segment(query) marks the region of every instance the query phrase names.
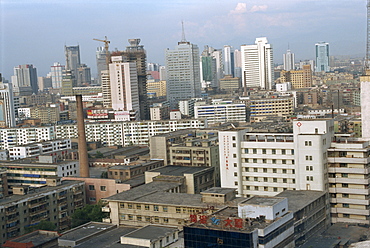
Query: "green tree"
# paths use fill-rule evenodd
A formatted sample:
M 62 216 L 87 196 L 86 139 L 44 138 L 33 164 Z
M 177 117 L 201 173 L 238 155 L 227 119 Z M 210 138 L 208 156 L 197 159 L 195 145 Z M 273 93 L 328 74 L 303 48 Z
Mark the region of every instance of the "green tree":
M 97 151 L 95 155 L 95 158 L 104 158 L 104 155 L 99 151 Z
M 102 172 L 100 177 L 103 178 L 108 178 L 108 172 L 106 171 L 104 171 Z
M 84 208 L 76 210 L 72 215 L 72 228 L 86 223 L 92 221 L 98 222 L 102 222 L 102 219 L 106 217 L 107 213 L 102 212 L 102 209 L 103 205 L 100 201 L 98 204 L 94 205 L 86 205 Z
M 51 221 L 42 220 L 36 225 L 24 228 L 26 229 L 26 232 L 31 232 L 37 230 L 42 230 L 55 231 L 57 229 L 54 223 L 50 222 Z

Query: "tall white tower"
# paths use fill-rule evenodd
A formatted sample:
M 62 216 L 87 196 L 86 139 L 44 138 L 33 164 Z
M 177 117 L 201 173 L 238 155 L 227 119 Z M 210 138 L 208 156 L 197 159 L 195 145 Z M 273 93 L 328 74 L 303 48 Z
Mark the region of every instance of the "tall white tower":
M 316 67 L 315 72 L 328 72 L 330 71 L 329 62 L 329 43 L 324 42 L 320 42 L 315 44 L 316 56 Z
M 294 53 L 290 52 L 292 51 L 288 49 L 286 53 L 286 54 L 283 55 L 284 69 L 284 70 L 288 71 L 296 69 L 295 68 L 294 64 L 295 58 L 295 57 Z
M 273 54 L 272 45 L 268 43 L 266 36 L 261 38 L 256 38 L 255 45 L 241 45 L 242 77 L 242 82 L 244 87 L 259 87 L 262 89 L 272 89 L 274 77 L 273 76 Z
M 60 64 L 59 62 L 55 62 L 51 68 L 50 77 L 51 75 L 52 83 L 52 88 L 57 89 L 55 88 L 60 88 L 62 87 L 63 73 L 65 70 L 65 66 Z
M 12 85 L 10 84 L 2 83 L 1 73 L 0 76 L 0 127 L 13 127 L 16 125 L 15 118 L 15 111 L 13 94 Z
M 136 112 L 134 119 L 139 119 L 139 110 L 140 110 L 138 86 L 138 80 L 136 64 L 135 62 L 124 62 L 124 56 L 111 56 L 112 63 L 109 65 L 110 85 L 112 106 L 113 110 L 118 111 L 126 111 L 127 116 L 131 113 Z
M 234 53 L 231 46 L 227 45 L 225 45 L 223 49 L 223 63 L 224 75 L 234 75 Z
M 362 137 L 366 139 L 370 139 L 370 93 L 369 95 L 370 89 L 370 35 L 369 37 L 370 31 L 370 0 L 368 0 L 367 5 L 367 43 L 365 61 L 364 75 L 360 77 L 361 87 L 361 108 L 362 130 Z

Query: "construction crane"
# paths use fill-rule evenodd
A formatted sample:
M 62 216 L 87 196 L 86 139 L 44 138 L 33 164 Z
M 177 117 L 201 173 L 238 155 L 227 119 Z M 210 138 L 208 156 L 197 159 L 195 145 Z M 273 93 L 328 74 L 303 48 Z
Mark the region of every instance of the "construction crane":
M 106 59 L 107 70 L 109 67 L 109 45 L 110 41 L 107 40 L 107 36 L 106 35 L 104 40 L 97 39 L 93 39 L 93 40 L 103 42 L 105 43 Z

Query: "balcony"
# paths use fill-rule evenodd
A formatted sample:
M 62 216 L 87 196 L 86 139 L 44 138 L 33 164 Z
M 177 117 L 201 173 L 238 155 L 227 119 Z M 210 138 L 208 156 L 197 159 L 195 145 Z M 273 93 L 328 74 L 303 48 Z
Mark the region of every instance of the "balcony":
M 369 179 L 361 179 L 351 178 L 341 177 L 337 177 L 335 178 L 329 178 L 329 183 L 340 183 L 355 184 L 368 185 L 369 183 Z
M 349 157 L 328 157 L 328 163 L 349 163 L 364 164 L 368 164 L 370 162 L 370 158 L 359 158 L 353 157 L 347 156 Z
M 17 208 L 13 207 L 12 208 L 8 208 L 6 211 L 6 215 L 9 215 L 15 213 L 17 210 Z
M 102 207 L 102 212 L 105 212 L 109 213 L 110 211 L 110 207 Z
M 330 201 L 330 203 L 346 203 L 356 205 L 365 205 L 365 206 L 370 204 L 370 200 L 360 199 L 344 198 L 331 198 Z
M 369 174 L 369 169 L 367 168 L 357 168 L 339 167 L 329 167 L 328 170 L 329 173 L 339 173 L 356 174 Z
M 334 187 L 330 187 L 329 189 L 329 193 L 343 193 L 350 194 L 365 195 L 369 195 L 369 189 L 358 189 L 352 188 Z
M 370 211 L 365 209 L 361 209 L 347 208 L 331 208 L 331 213 L 341 213 L 350 214 L 361 215 L 368 216 L 370 213 Z

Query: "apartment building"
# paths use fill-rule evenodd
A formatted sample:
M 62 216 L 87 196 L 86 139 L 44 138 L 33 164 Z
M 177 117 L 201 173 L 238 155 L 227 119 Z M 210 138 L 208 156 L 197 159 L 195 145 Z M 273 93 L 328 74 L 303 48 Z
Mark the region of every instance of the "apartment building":
M 369 195 L 369 176 L 370 150 L 369 141 L 353 138 L 337 136 L 328 150 L 329 176 L 329 188 L 331 208 L 331 217 L 333 223 L 342 222 L 367 224 L 368 226 L 370 224 Z
M 109 167 L 107 171 L 108 173 L 108 178 L 120 180 L 122 180 L 122 181 L 137 177 L 145 174 L 145 172 L 159 167 L 162 167 L 164 164 L 163 160 L 153 160 L 148 162 L 142 163 L 133 164 L 125 165 L 117 165 Z
M 8 188 L 7 177 L 7 173 L 5 169 L 1 168 L 0 169 L 0 199 L 4 198 L 4 197 L 8 196 Z
M 249 100 L 249 110 L 250 118 L 252 119 L 253 117 L 260 116 L 268 116 L 272 115 L 277 116 L 291 116 L 294 112 L 294 98 L 292 97 L 279 97 L 275 98 L 267 98 L 253 99 Z
M 286 70 L 281 71 L 280 78 L 280 82 L 285 83 L 285 82 L 289 82 L 292 84 L 292 88 L 295 89 L 303 88 L 312 87 L 312 82 L 313 82 L 312 78 L 312 74 L 311 65 L 303 65 L 303 66 L 302 70 L 294 70 L 284 71 Z
M 40 155 L 38 160 L 32 159 L 23 159 L 14 161 L 2 162 L 0 163 L 0 167 L 4 168 L 7 172 L 8 184 L 10 186 L 25 185 L 36 187 L 40 187 L 46 185 L 48 178 L 52 177 L 56 177 L 73 176 L 75 177 L 80 175 L 80 168 L 78 160 L 58 160 L 56 156 L 46 155 Z
M 0 222 L 2 227 L 0 230 L 0 236 L 1 244 L 5 243 L 6 240 L 26 233 L 26 228 L 37 224 L 42 220 L 46 220 L 51 222 L 56 225 L 58 231 L 63 231 L 70 228 L 70 215 L 77 209 L 79 209 L 85 206 L 85 197 L 84 182 L 78 181 L 65 181 L 61 182 L 60 179 L 50 178 L 46 186 L 36 189 L 32 189 L 25 186 L 13 187 L 13 196 L 0 199 Z
M 9 156 L 11 160 L 23 159 L 24 158 L 42 155 L 63 150 L 71 149 L 72 148 L 72 144 L 70 139 L 61 139 L 59 140 L 55 140 L 38 143 L 34 143 L 25 145 L 16 146 L 9 148 Z
M 334 133 L 333 121 L 328 119 L 321 120 L 297 120 L 293 121 L 293 132 L 285 133 L 255 132 L 250 132 L 246 129 L 235 129 L 219 132 L 219 139 L 221 186 L 236 189 L 239 196 L 249 197 L 253 195 L 259 195 L 274 196 L 280 192 L 287 190 L 311 190 L 328 191 L 328 171 L 327 150 L 330 146 Z
M 200 105 L 194 106 L 194 110 L 195 118 L 202 118 L 207 119 L 208 124 L 222 123 L 229 122 L 246 122 L 247 117 L 246 114 L 246 105 L 238 103 L 238 104 L 229 103 L 225 103 L 210 105 Z

